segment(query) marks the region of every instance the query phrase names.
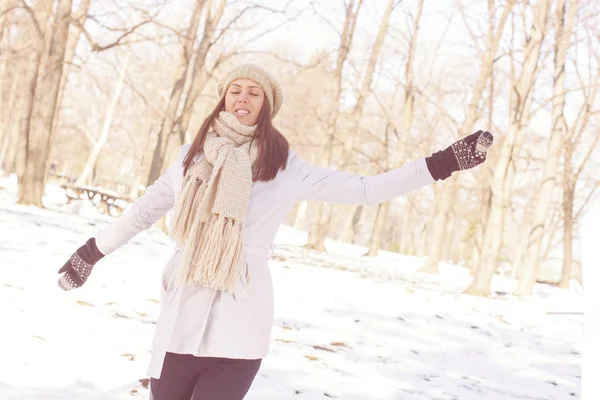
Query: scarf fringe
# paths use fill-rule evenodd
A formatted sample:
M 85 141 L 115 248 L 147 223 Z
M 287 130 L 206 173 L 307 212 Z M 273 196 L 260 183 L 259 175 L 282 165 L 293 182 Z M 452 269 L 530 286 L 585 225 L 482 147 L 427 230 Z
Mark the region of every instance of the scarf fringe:
M 191 237 L 201 238 L 201 242 L 185 246 L 183 253 L 183 265 L 179 277 L 179 282 L 185 284 L 198 284 L 218 290 L 227 291 L 232 291 L 236 281 L 240 276 L 242 270 L 243 252 L 243 223 L 220 215 L 216 215 L 207 222 L 196 221 L 190 233 Z
M 198 207 L 202 201 L 206 189 L 206 185 L 202 181 L 195 177 L 187 176 L 183 184 L 183 188 L 180 195 L 182 200 L 173 209 L 169 226 L 172 238 L 181 243 L 185 243 L 185 240 L 189 235 L 193 227 L 194 216 L 198 213 Z

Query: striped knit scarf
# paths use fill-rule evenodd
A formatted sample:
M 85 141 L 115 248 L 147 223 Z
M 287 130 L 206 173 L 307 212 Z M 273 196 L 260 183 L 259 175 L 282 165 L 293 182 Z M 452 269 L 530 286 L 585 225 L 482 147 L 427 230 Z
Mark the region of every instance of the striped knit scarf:
M 256 141 L 250 143 L 257 126 L 243 126 L 232 113 L 221 112 L 207 135 L 204 145 L 204 159 L 190 167 L 184 179 L 180 195 L 173 210 L 170 229 L 172 238 L 183 247 L 183 264 L 177 281 L 181 284 L 198 284 L 218 290 L 232 290 L 235 281 L 241 273 L 244 241 L 244 228 L 252 182 L 252 168 L 257 158 L 258 148 Z

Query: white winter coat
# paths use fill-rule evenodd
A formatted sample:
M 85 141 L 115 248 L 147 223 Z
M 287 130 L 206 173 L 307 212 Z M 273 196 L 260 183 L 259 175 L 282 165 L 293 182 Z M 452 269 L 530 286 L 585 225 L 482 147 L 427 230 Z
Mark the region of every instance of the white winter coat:
M 275 179 L 268 182 L 257 182 L 252 185 L 251 194 L 245 228 L 244 260 L 246 265 L 233 293 L 221 292 L 197 285 L 180 287 L 175 285 L 176 270 L 180 267 L 181 251 L 177 248 L 166 265 L 162 277 L 161 310 L 156 326 L 152 355 L 148 371 L 149 376 L 159 379 L 166 352 L 230 358 L 249 359 L 263 358 L 268 354 L 274 313 L 273 287 L 267 261 L 274 238 L 281 222 L 296 201 L 307 200 L 360 205 L 376 205 L 434 182 L 427 168 L 424 158 L 408 163 L 401 167 L 379 175 L 367 177 L 320 168 L 297 158 L 295 152 L 290 150 L 286 169 L 279 172 Z M 191 145 L 184 145 L 179 149 L 178 160 L 133 204 L 132 208 L 96 235 L 97 247 L 106 256 L 126 243 L 141 231 L 150 227 L 173 207 L 179 193 L 183 176 L 182 162 Z

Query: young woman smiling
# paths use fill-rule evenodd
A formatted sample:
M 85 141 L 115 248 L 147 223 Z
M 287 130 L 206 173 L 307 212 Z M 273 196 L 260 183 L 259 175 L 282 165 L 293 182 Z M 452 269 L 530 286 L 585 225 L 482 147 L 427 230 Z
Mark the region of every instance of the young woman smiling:
M 135 202 L 130 210 L 77 250 L 60 270 L 59 286 L 66 291 L 84 285 L 96 263 L 172 210 L 170 234 L 177 246 L 163 272 L 161 291 L 161 312 L 157 321 L 152 355 L 148 371 L 151 378 L 151 398 L 158 400 L 241 400 L 248 391 L 264 357 L 268 355 L 274 308 L 273 289 L 267 262 L 275 235 L 288 210 L 299 200 L 370 205 L 378 204 L 448 177 L 454 172 L 475 167 L 486 160 L 486 151 L 493 139 L 490 133 L 479 131 L 460 140 L 443 150 L 382 174 L 368 177 L 317 167 L 298 158 L 286 139 L 271 123 L 283 104 L 283 94 L 280 85 L 267 71 L 253 64 L 246 64 L 229 71 L 217 85 L 218 104 L 204 121 L 192 144 L 180 147 L 177 161 Z

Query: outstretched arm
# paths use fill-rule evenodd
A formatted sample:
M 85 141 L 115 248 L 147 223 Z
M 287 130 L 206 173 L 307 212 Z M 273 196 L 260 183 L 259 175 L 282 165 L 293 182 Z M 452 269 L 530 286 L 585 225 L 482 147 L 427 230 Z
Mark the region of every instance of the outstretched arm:
M 174 184 L 177 174 L 182 174 L 183 170 L 181 164 L 187 150 L 190 146 L 182 146 L 179 150 L 178 158 L 163 175 L 147 188 L 144 194 L 134 202 L 133 207 L 111 224 L 96 235 L 96 244 L 98 248 L 104 255 L 108 255 L 126 243 L 142 231 L 149 228 L 168 212 L 173 208 L 175 199 L 174 192 Z
M 147 188 L 143 196 L 136 200 L 131 209 L 98 233 L 95 238 L 90 238 L 85 244 L 75 251 L 59 271 L 62 275 L 59 279 L 58 284 L 64 290 L 71 290 L 82 286 L 90 275 L 95 264 L 106 255 L 111 253 L 126 243 L 139 233 L 151 226 L 169 211 L 174 205 L 174 184 L 177 174 L 183 174 L 181 163 L 190 146 L 181 146 L 177 161 L 153 184 Z
M 336 171 L 316 166 L 296 158 L 294 164 L 299 200 L 309 200 L 343 204 L 374 205 L 384 202 L 432 183 L 434 180 L 428 170 L 425 159 L 421 159 L 407 163 L 401 167 L 384 173 L 372 176 L 363 176 L 341 171 Z
M 494 137 L 488 132 L 479 131 L 454 143 L 444 150 L 433 154 L 428 157 L 409 162 L 398 168 L 373 176 L 364 176 L 318 167 L 297 158 L 293 159 L 294 178 L 297 183 L 297 195 L 299 200 L 309 200 L 343 204 L 374 205 L 387 201 L 432 183 L 437 180 L 443 180 L 447 178 L 454 172 L 475 167 L 485 161 L 487 149 L 491 146 Z

